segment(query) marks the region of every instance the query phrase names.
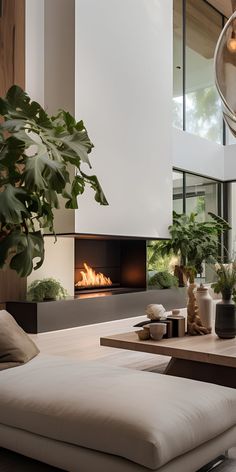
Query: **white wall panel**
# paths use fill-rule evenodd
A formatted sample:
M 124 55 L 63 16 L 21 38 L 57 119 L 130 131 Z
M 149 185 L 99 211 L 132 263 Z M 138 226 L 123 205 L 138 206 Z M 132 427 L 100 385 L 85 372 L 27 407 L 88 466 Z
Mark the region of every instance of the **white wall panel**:
M 224 178 L 224 146 L 180 130 L 173 127 L 173 166 L 184 170 L 218 179 L 223 180 Z
M 43 106 L 44 104 L 44 0 L 26 0 L 25 9 L 26 9 L 25 20 L 25 74 L 26 90 L 29 95 Z
M 76 232 L 157 237 L 164 237 L 168 235 L 168 226 L 171 222 L 172 193 L 171 156 L 171 112 L 172 78 L 172 0 L 76 0 L 76 111 L 77 119 L 83 118 L 95 147 L 90 156 L 94 172 L 99 178 L 109 202 L 109 207 L 99 206 L 93 199 L 93 192 L 88 190 L 79 201 L 81 207 L 76 216 Z
M 56 243 L 53 237 L 47 237 L 44 239 L 45 247 L 45 260 L 43 265 L 37 270 L 32 272 L 27 279 L 27 286 L 33 281 L 39 279 L 51 277 L 56 279 L 60 281 L 63 287 L 68 291 L 69 295 L 74 295 L 74 238 L 68 238 L 58 237 Z

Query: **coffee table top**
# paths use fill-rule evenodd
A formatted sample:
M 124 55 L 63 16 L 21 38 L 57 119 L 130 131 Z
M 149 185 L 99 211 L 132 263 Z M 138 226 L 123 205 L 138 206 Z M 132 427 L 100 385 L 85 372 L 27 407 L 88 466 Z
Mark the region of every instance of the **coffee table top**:
M 139 340 L 137 334 L 134 332 L 128 332 L 104 337 L 100 338 L 100 343 L 102 346 L 106 346 L 123 349 L 145 352 L 149 353 L 169 356 L 180 359 L 185 359 L 194 361 L 220 365 L 231 367 L 236 367 L 236 338 L 232 339 L 220 339 L 214 334 L 199 336 L 188 336 L 177 338 L 162 339 L 161 341 L 148 340 L 144 341 Z

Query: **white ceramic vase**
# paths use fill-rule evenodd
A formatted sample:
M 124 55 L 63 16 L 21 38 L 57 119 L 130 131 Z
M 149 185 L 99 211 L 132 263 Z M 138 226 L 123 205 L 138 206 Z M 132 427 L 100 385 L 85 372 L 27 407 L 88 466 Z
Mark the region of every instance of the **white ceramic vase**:
M 199 286 L 201 287 L 198 287 L 195 295 L 196 295 L 196 300 L 199 310 L 199 316 L 204 327 L 208 329 L 212 329 L 213 317 L 213 302 L 212 298 L 209 293 L 207 288 L 203 286 Z

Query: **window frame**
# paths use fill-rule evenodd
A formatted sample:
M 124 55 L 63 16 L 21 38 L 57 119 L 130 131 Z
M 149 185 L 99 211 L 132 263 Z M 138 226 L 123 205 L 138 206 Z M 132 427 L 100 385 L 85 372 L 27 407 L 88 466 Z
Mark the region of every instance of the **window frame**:
M 183 131 L 187 131 L 186 120 L 187 105 L 186 102 L 186 77 L 187 79 L 186 70 L 186 18 L 187 18 L 186 14 L 186 10 L 187 0 L 182 0 L 182 129 Z M 212 5 L 206 0 L 200 0 L 208 5 L 211 9 L 219 14 L 221 18 L 221 31 L 224 27 L 225 23 L 227 19 L 219 10 Z M 226 139 L 227 141 L 226 132 L 226 125 L 222 115 L 222 129 L 221 144 L 226 145 Z

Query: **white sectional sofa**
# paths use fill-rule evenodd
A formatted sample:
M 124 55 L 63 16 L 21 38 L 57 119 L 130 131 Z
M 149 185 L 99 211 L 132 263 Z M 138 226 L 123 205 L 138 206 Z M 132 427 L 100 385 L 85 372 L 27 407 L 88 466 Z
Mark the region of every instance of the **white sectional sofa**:
M 20 453 L 68 471 L 79 472 L 140 472 L 156 471 L 161 472 L 194 472 L 229 448 L 236 445 L 236 390 L 205 383 L 153 373 L 136 371 L 124 368 L 112 367 L 96 362 L 82 362 L 58 357 L 40 355 L 23 365 L 0 371 L 0 446 Z

